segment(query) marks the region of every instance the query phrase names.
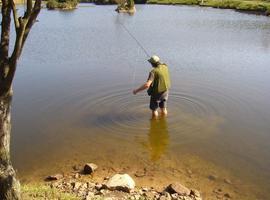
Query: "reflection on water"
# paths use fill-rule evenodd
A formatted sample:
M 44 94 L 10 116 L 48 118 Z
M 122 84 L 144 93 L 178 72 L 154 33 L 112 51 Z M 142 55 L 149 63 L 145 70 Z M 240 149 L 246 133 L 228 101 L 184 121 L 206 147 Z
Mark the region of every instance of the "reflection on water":
M 169 135 L 167 123 L 167 119 L 163 117 L 162 118 L 156 119 L 151 119 L 150 122 L 150 126 L 148 135 L 149 143 L 149 152 L 151 156 L 151 160 L 154 161 L 156 161 L 160 159 L 160 158 L 165 152 L 168 146 L 169 142 Z

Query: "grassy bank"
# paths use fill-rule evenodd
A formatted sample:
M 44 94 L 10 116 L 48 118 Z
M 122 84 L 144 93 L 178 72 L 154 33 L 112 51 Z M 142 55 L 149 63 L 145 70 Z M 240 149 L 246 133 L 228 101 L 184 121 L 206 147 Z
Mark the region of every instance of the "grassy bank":
M 67 193 L 60 192 L 60 191 L 54 188 L 49 187 L 44 184 L 40 183 L 41 184 L 30 184 L 22 185 L 21 189 L 22 195 L 22 199 L 41 200 L 47 199 L 50 200 L 59 200 L 57 199 L 66 200 L 79 200 L 79 198 L 74 195 Z
M 211 7 L 217 8 L 228 9 L 233 9 L 242 11 L 246 11 L 255 12 L 266 15 L 270 15 L 270 1 L 240 0 L 148 0 L 148 2 L 146 3 L 153 4 L 162 4 L 183 5 L 195 5 Z

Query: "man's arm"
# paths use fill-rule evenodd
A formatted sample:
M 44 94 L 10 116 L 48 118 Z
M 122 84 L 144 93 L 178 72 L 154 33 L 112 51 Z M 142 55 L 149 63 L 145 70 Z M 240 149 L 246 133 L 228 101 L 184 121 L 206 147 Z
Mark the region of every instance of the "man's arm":
M 147 82 L 142 85 L 138 88 L 134 90 L 133 91 L 134 96 L 135 95 L 139 92 L 149 88 L 151 85 L 153 81 L 152 80 L 148 80 Z

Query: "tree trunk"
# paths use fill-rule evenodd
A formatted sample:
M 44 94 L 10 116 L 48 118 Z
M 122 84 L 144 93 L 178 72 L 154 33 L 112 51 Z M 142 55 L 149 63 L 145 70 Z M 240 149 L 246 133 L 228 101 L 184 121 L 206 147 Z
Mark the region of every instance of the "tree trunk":
M 20 194 L 20 184 L 18 180 L 17 181 L 15 171 L 13 168 L 11 164 L 10 155 L 10 144 L 11 122 L 11 115 L 10 111 L 12 98 L 12 92 L 10 92 L 6 95 L 0 96 L 0 199 L 3 200 L 16 200 L 21 199 Z

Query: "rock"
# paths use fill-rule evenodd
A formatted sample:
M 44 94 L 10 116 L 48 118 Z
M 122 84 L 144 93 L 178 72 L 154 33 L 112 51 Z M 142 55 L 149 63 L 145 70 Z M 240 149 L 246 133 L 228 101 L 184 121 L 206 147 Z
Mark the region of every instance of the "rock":
M 75 171 L 79 171 L 80 169 L 78 165 L 74 165 L 73 167 L 72 165 L 73 170 Z
M 105 186 L 107 185 L 97 183 L 95 186 L 95 189 L 99 191 L 100 190 L 108 188 Z
M 115 174 L 114 176 L 109 179 L 106 185 L 109 189 L 114 190 L 120 190 L 126 192 L 130 192 L 130 190 L 135 188 L 135 183 L 133 179 L 127 174 Z
M 48 181 L 59 180 L 63 178 L 63 175 L 61 174 L 54 174 L 56 175 L 51 175 L 45 178 L 47 179 L 44 180 Z
M 177 200 L 178 198 L 178 193 L 175 193 L 171 195 L 172 199 L 173 200 Z
M 134 196 L 135 200 L 139 200 L 141 197 L 141 196 L 137 194 L 137 195 Z
M 159 198 L 159 200 L 171 200 L 172 199 L 169 193 L 168 192 L 164 192 Z
M 166 188 L 166 192 L 167 190 L 170 194 L 177 193 L 180 195 L 189 195 L 190 193 L 190 189 L 187 188 L 179 183 L 174 183 L 172 184 L 171 184 Z
M 90 174 L 95 171 L 98 167 L 96 164 L 92 163 L 86 163 L 84 167 L 84 173 L 86 174 Z
M 85 199 L 88 200 L 90 200 L 94 198 L 95 194 L 92 192 L 88 192 Z
M 75 191 L 79 189 L 81 185 L 81 183 L 79 182 L 72 182 L 71 184 L 73 187 L 74 192 Z
M 136 171 L 134 175 L 137 177 L 142 177 L 146 176 L 146 171 Z
M 78 174 L 77 172 L 74 176 L 75 180 L 76 179 L 80 178 L 79 172 Z
M 147 192 L 149 191 L 149 189 L 144 187 L 143 189 L 142 187 L 142 191 Z
M 228 198 L 232 198 L 232 197 L 229 193 L 225 193 L 224 196 L 224 197 Z
M 200 197 L 200 192 L 198 190 L 192 189 L 191 190 L 190 194 L 195 196 L 196 197 Z
M 224 182 L 228 184 L 232 184 L 231 180 L 227 179 L 224 179 Z
M 217 180 L 218 177 L 214 175 L 210 175 L 209 174 L 208 179 L 213 181 Z

